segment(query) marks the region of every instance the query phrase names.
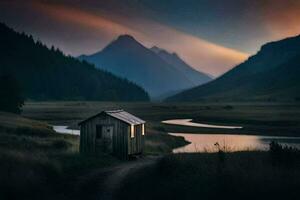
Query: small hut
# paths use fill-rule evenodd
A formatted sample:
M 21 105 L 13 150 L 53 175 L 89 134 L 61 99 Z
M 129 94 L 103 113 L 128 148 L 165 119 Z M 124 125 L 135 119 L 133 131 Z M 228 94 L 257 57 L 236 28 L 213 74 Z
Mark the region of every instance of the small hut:
M 131 156 L 143 153 L 145 140 L 145 121 L 123 110 L 114 110 L 112 111 L 104 111 L 97 114 L 79 123 L 80 129 L 80 152 L 85 153 L 97 153 L 98 151 L 111 153 L 116 156 L 122 159 L 127 159 Z

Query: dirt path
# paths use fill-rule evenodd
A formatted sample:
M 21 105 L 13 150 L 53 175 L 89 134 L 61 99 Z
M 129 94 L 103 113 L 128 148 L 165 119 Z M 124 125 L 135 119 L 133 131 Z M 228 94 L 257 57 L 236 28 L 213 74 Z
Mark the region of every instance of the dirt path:
M 154 157 L 151 157 L 141 158 L 135 161 L 131 161 L 116 167 L 112 170 L 112 173 L 108 175 L 102 186 L 102 193 L 99 198 L 101 200 L 112 200 L 114 199 L 114 195 L 121 185 L 122 181 L 129 175 L 142 168 L 151 165 L 155 164 L 159 158 L 158 156 Z
M 111 168 L 102 169 L 96 170 L 90 173 L 79 178 L 77 184 L 78 190 L 84 190 L 84 193 L 88 193 L 85 195 L 85 199 L 113 200 L 115 195 L 120 187 L 122 182 L 126 177 L 140 169 L 154 164 L 162 157 L 160 156 L 147 156 L 133 161 L 129 161 L 116 166 Z

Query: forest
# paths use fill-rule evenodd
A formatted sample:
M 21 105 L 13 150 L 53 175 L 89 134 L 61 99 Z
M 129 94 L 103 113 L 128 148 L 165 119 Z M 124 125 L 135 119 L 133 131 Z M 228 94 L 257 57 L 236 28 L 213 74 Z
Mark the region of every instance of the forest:
M 110 101 L 148 101 L 149 97 L 146 91 L 137 85 L 125 79 L 119 78 L 108 72 L 96 69 L 94 66 L 86 62 L 78 60 L 70 56 L 66 56 L 58 49 L 54 47 L 49 48 L 38 40 L 34 40 L 32 36 L 29 36 L 24 33 L 18 33 L 3 24 L 0 24 L 0 75 L 5 76 L 12 76 L 17 80 L 24 97 L 28 100 L 87 100 Z

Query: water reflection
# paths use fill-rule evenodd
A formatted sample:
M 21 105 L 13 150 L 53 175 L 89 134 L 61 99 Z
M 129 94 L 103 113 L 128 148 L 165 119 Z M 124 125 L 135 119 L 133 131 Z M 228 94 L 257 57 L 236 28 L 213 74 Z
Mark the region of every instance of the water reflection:
M 76 135 L 80 135 L 80 130 L 70 129 L 68 129 L 68 126 L 52 126 L 54 131 L 56 131 L 58 133 L 67 134 Z
M 181 136 L 191 143 L 183 147 L 177 148 L 173 150 L 174 153 L 191 152 L 214 152 L 218 151 L 218 147 L 215 143 L 219 144 L 219 148 L 221 148 L 228 152 L 238 151 L 245 150 L 267 150 L 271 141 L 276 141 L 283 145 L 287 145 L 299 148 L 300 146 L 300 137 L 287 137 L 265 136 L 239 135 L 217 134 L 195 134 L 173 133 L 169 134 L 176 136 Z
M 220 129 L 240 129 L 244 127 L 238 126 L 232 126 L 216 125 L 210 124 L 198 123 L 192 122 L 192 119 L 174 119 L 170 120 L 166 120 L 161 122 L 165 124 L 176 125 L 188 126 L 195 127 L 209 128 Z

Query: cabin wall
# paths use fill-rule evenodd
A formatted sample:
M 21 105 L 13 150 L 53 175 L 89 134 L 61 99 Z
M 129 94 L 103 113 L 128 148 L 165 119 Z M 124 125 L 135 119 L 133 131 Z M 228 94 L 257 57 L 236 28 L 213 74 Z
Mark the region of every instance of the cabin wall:
M 142 135 L 142 125 L 140 124 L 141 125 L 136 125 L 134 126 L 135 134 L 134 138 L 131 138 L 131 129 L 129 125 L 128 132 L 128 154 L 131 155 L 135 154 L 139 154 L 143 153 L 144 150 L 145 136 Z
M 101 141 L 96 140 L 96 126 L 98 125 L 105 126 L 110 125 L 108 126 L 113 126 L 113 136 L 112 140 L 113 146 L 113 154 L 121 158 L 127 157 L 128 153 L 127 149 L 128 142 L 127 137 L 127 133 L 128 127 L 129 125 L 119 120 L 109 116 L 101 116 L 101 115 L 94 118 L 83 123 L 81 126 L 80 149 L 82 153 L 96 153 L 103 150 L 103 146 L 101 146 Z
M 82 124 L 81 123 L 80 132 L 80 152 L 83 153 L 91 153 L 95 152 L 95 147 L 96 131 L 93 129 L 96 129 L 96 126 L 93 126 L 93 123 L 89 121 Z
M 85 153 L 95 153 L 103 151 L 103 147 L 98 139 L 96 142 L 96 126 L 101 125 L 105 126 L 108 125 L 113 126 L 113 151 L 112 153 L 118 157 L 123 159 L 127 159 L 129 155 L 138 154 L 143 153 L 144 149 L 145 139 L 142 133 L 142 125 L 135 125 L 135 137 L 131 139 L 131 126 L 128 124 L 122 121 L 107 115 L 100 115 L 87 121 L 81 124 L 80 131 L 81 129 L 80 140 L 80 152 Z

